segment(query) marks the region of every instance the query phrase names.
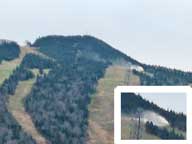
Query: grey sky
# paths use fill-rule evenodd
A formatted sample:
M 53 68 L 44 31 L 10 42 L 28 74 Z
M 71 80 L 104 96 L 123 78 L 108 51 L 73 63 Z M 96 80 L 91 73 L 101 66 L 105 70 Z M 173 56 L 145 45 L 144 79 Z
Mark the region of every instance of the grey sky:
M 104 40 L 116 48 L 141 61 L 146 63 L 163 65 L 192 71 L 192 62 L 191 58 L 192 50 L 192 44 L 191 40 L 192 36 L 192 0 L 0 0 L 0 38 L 12 39 L 21 42 L 25 40 L 35 40 L 37 37 L 52 34 L 70 35 L 85 34 L 90 34 Z
M 186 94 L 184 93 L 141 93 L 140 95 L 144 98 L 152 102 L 153 102 L 161 107 L 165 109 L 173 110 L 177 112 L 182 112 L 186 114 L 186 110 L 187 106 L 186 101 Z

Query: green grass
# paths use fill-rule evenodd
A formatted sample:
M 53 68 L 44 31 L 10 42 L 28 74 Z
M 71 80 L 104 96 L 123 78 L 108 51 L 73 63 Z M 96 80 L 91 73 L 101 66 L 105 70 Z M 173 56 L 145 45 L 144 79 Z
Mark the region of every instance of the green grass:
M 26 97 L 29 92 L 30 94 L 30 92 L 32 88 L 34 83 L 35 83 L 37 75 L 41 75 L 40 74 L 38 69 L 32 69 L 30 70 L 34 73 L 35 77 L 32 79 L 31 79 L 24 81 L 19 82 L 19 84 L 18 85 L 14 96 L 10 96 L 9 101 L 8 109 L 9 108 L 11 110 L 15 110 L 24 111 L 25 107 L 24 109 L 24 105 L 23 101 L 25 97 Z M 48 73 L 50 70 L 49 69 L 45 69 L 45 73 L 49 74 Z
M 97 87 L 96 92 L 93 96 L 91 103 L 89 106 L 89 130 L 90 142 L 88 143 L 101 144 L 113 144 L 114 126 L 114 88 L 120 85 L 125 85 L 130 84 L 135 85 L 139 85 L 139 81 L 138 77 L 134 76 L 130 70 L 126 67 L 120 66 L 110 66 L 106 71 L 104 78 L 100 79 Z
M 132 140 L 136 139 L 136 135 L 137 123 L 136 121 L 127 115 L 122 115 L 121 120 L 121 127 L 122 125 L 121 130 L 121 138 L 125 140 Z M 147 133 L 145 128 L 145 124 L 143 123 L 141 123 L 141 132 L 140 130 L 141 135 L 140 139 L 147 140 L 159 140 L 160 138 L 154 135 Z
M 4 81 L 4 80 L 9 78 L 13 71 L 13 68 L 9 68 L 5 69 L 0 69 L 0 86 Z
M 10 96 L 9 101 L 8 107 L 10 111 L 16 110 L 21 111 L 25 111 L 23 100 L 27 95 L 29 93 L 30 93 L 32 87 L 35 81 L 35 78 L 25 81 L 19 82 L 19 83 L 17 87 L 16 92 L 14 96 Z
M 16 68 L 19 64 L 18 62 L 17 64 L 17 60 L 12 60 L 14 61 L 3 61 L 0 65 L 0 85 L 3 83 L 5 79 L 8 79 L 13 72 L 14 68 L 15 70 Z

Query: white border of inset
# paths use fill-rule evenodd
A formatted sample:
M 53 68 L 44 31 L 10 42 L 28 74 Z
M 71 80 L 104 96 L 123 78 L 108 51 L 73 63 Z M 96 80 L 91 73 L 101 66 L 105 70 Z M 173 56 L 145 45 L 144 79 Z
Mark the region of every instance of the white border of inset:
M 114 140 L 115 144 L 163 144 L 191 144 L 192 142 L 192 88 L 189 86 L 119 86 L 115 88 L 114 93 Z M 121 93 L 130 93 L 128 92 L 139 93 L 182 93 L 186 93 L 187 105 L 187 140 L 121 140 Z

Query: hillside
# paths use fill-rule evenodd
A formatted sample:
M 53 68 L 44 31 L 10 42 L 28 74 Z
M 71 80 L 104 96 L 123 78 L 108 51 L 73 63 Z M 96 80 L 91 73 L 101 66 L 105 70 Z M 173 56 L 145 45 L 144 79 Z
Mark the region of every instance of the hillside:
M 35 144 L 35 142 L 31 137 L 30 135 L 24 132 L 22 128 L 18 123 L 12 114 L 12 113 L 9 112 L 8 108 L 7 103 L 10 97 L 10 95 L 14 95 L 16 90 L 17 84 L 21 81 L 27 80 L 34 77 L 32 73 L 21 66 L 18 66 L 13 72 L 8 79 L 6 79 L 0 87 L 0 143 L 4 144 L 11 143 L 22 143 Z
M 0 65 L 0 74 L 1 78 L 0 93 L 0 143 L 5 144 L 11 143 L 36 144 L 36 141 L 31 137 L 32 135 L 27 131 L 23 130 L 26 128 L 22 126 L 25 126 L 32 127 L 32 123 L 28 123 L 30 119 L 30 117 L 24 111 L 25 109 L 23 103 L 22 97 L 25 97 L 30 90 L 33 85 L 32 82 L 35 82 L 35 79 L 31 80 L 33 77 L 34 79 L 34 74 L 29 70 L 30 65 L 32 65 L 30 60 L 26 60 L 28 59 L 28 55 L 30 55 L 34 54 L 34 57 L 32 61 L 34 61 L 37 56 L 37 55 L 41 55 L 40 53 L 31 48 L 25 47 L 19 47 L 20 51 L 19 57 L 9 61 L 4 61 Z M 42 61 L 39 57 L 37 62 L 40 63 Z
M 101 40 L 90 36 L 47 36 L 39 38 L 32 44 L 32 48 L 21 48 L 20 56 L 12 59 L 6 59 L 0 65 L 0 74 L 7 69 L 11 72 L 1 80 L 0 93 L 1 102 L 0 109 L 0 143 L 19 142 L 30 144 L 36 143 L 36 139 L 31 132 L 25 129 L 26 124 L 21 124 L 15 120 L 18 118 L 9 112 L 6 104 L 9 99 L 9 95 L 13 96 L 12 102 L 21 96 L 26 98 L 22 102 L 23 108 L 33 124 L 34 130 L 51 144 L 82 144 L 89 143 L 94 144 L 101 143 L 105 144 L 109 138 L 110 143 L 113 143 L 113 88 L 119 85 L 127 84 L 132 85 L 187 85 L 191 83 L 192 73 L 188 73 L 176 70 L 168 69 L 163 67 L 151 66 L 143 64 L 124 54 L 114 48 Z M 40 74 L 36 79 L 31 86 L 26 83 L 35 77 L 30 69 L 38 69 Z M 31 87 L 27 94 L 18 96 L 18 91 Z M 47 73 L 44 73 L 44 69 L 49 69 Z M 156 108 L 156 112 L 161 112 L 161 110 Z M 8 137 L 4 138 L 5 134 Z M 24 49 L 25 53 L 22 52 Z
M 38 75 L 40 75 L 39 70 L 37 69 L 31 69 L 32 73 L 33 71 L 34 77 L 31 79 L 19 82 L 19 84 L 18 84 L 14 95 L 10 96 L 8 103 L 8 109 L 9 111 L 14 117 L 17 121 L 20 126 L 21 124 L 22 129 L 27 133 L 32 136 L 32 137 L 35 141 L 38 144 L 46 144 L 48 143 L 45 138 L 41 136 L 41 135 L 36 129 L 32 120 L 30 116 L 25 110 L 24 104 L 23 102 L 25 98 L 30 92 L 35 82 Z M 49 70 L 47 69 L 43 69 L 44 73 L 46 73 L 45 71 Z
M 30 111 L 33 111 L 32 117 L 34 118 L 34 121 L 39 121 L 36 125 L 39 125 L 40 121 L 47 121 L 38 129 L 43 133 L 49 138 L 49 135 L 55 135 L 55 131 L 50 128 L 50 124 L 49 119 L 54 119 L 55 123 L 55 127 L 57 130 L 57 135 L 62 135 L 63 137 L 56 138 L 52 137 L 52 142 L 54 143 L 59 142 L 72 143 L 77 140 L 80 143 L 85 143 L 84 138 L 87 139 L 84 134 L 78 133 L 74 133 L 73 129 L 82 129 L 87 130 L 87 125 L 89 118 L 87 114 L 89 113 L 88 108 L 87 108 L 92 98 L 98 84 L 98 80 L 102 79 L 106 70 L 109 66 L 114 64 L 119 66 L 128 67 L 133 65 L 138 66 L 144 66 L 143 64 L 129 57 L 100 40 L 93 37 L 87 36 L 73 36 L 69 37 L 59 36 L 48 36 L 37 39 L 33 45 L 35 47 L 41 52 L 50 57 L 54 58 L 59 65 L 59 66 L 53 69 L 54 75 L 50 73 L 50 75 L 42 80 L 38 85 L 37 91 L 45 91 L 41 95 L 40 101 L 32 98 L 36 95 L 34 93 L 30 96 L 30 100 L 34 101 L 33 106 L 28 103 Z M 37 117 L 37 113 L 43 111 L 48 114 L 48 117 L 41 116 Z M 107 116 L 107 111 L 105 109 L 101 109 L 102 117 Z M 65 106 L 65 108 L 58 103 L 56 99 L 52 99 L 56 94 L 58 99 L 64 99 L 58 102 Z M 77 114 L 73 116 L 77 112 L 81 111 L 85 114 L 82 118 Z M 127 78 L 125 74 L 125 81 L 131 81 L 128 72 L 127 74 Z M 110 105 L 108 109 L 110 114 L 113 109 L 113 105 Z M 76 117 L 77 117 L 81 120 L 77 122 L 74 119 L 73 122 L 70 121 Z M 57 91 L 46 96 L 47 91 Z M 182 76 L 181 79 L 172 73 L 172 77 L 182 80 Z M 50 105 L 51 102 L 51 109 L 47 109 L 45 105 Z M 74 101 L 74 105 L 69 106 L 69 101 L 71 104 L 71 101 Z M 107 127 L 107 123 L 102 126 L 99 126 L 100 128 Z M 162 72 L 160 76 L 156 77 L 157 78 L 167 74 Z M 111 129 L 106 131 L 110 136 L 112 126 Z M 163 82 L 167 83 L 167 81 L 172 80 L 168 78 Z M 180 81 L 176 82 L 172 82 L 176 84 L 181 84 Z M 59 112 L 54 116 L 55 109 Z M 68 135 L 68 142 L 64 139 Z M 78 108 L 80 105 L 84 105 L 85 107 Z M 81 95 L 82 94 L 81 90 L 85 92 L 82 97 Z M 49 84 L 52 85 L 52 89 L 50 90 Z M 44 102 L 44 107 L 39 105 Z M 65 122 L 62 126 L 61 119 Z M 32 107 L 37 107 L 39 108 L 34 110 Z M 71 91 L 65 92 L 66 88 Z M 45 130 L 41 129 L 44 127 L 48 128 Z M 65 95 L 60 95 L 60 93 L 65 93 Z M 108 96 L 113 98 L 113 95 L 108 95 Z M 74 123 L 78 124 L 78 126 L 74 125 L 73 124 Z M 81 127 L 80 125 L 84 125 L 86 127 Z M 40 111 L 39 106 L 43 109 Z M 60 82 L 56 82 L 58 78 Z M 67 86 L 66 82 L 70 82 Z M 60 115 L 65 111 L 65 114 Z M 62 129 L 67 129 L 63 132 Z M 99 107 L 102 105 L 98 103 Z M 72 99 L 75 97 L 75 100 Z M 62 85 L 60 84 L 62 81 Z M 73 109 L 72 111 L 69 109 Z
M 104 77 L 99 80 L 98 85 L 96 89 L 96 92 L 93 94 L 91 102 L 89 106 L 89 125 L 88 129 L 89 133 L 89 138 L 90 136 L 88 143 L 91 144 L 99 143 L 100 144 L 111 144 L 113 143 L 113 139 L 114 133 L 113 135 L 114 127 L 114 109 L 113 111 L 114 103 L 114 97 L 113 99 L 114 88 L 118 85 L 127 85 L 125 84 L 132 85 L 139 85 L 140 83 L 138 77 L 133 75 L 129 67 L 114 65 L 110 66 L 106 70 Z M 129 75 L 129 79 L 127 78 Z
M 137 127 L 138 123 L 137 120 L 136 120 L 132 117 L 126 114 L 122 114 L 121 121 L 121 126 L 122 124 L 121 131 L 121 135 L 122 133 L 121 138 L 124 140 L 132 140 L 137 138 Z M 140 130 L 140 139 L 151 140 L 157 140 L 161 139 L 159 137 L 154 135 L 155 134 L 151 134 L 146 131 L 145 124 L 143 123 L 141 123 Z

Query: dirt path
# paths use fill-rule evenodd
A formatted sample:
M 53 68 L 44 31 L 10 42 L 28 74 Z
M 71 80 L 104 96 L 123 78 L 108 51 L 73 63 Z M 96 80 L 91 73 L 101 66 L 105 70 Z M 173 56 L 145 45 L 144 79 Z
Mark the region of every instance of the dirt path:
M 89 127 L 88 131 L 89 135 L 89 139 L 88 144 L 113 144 L 114 142 L 113 138 L 114 132 L 114 89 L 116 86 L 123 85 L 139 85 L 139 79 L 138 77 L 133 75 L 132 71 L 127 67 L 119 66 L 110 66 L 106 71 L 104 78 L 100 79 L 97 88 L 96 93 L 93 97 L 92 101 L 89 107 L 89 115 L 90 113 L 89 120 Z
M 21 126 L 25 132 L 32 136 L 32 137 L 37 143 L 38 144 L 47 144 L 46 139 L 43 137 L 41 135 L 36 129 L 30 116 L 28 113 L 26 113 L 23 102 L 23 100 L 30 92 L 33 85 L 35 81 L 35 78 L 30 80 L 19 82 L 19 83 L 16 90 L 15 95 L 11 96 L 10 95 L 8 106 L 9 111 L 10 111 L 17 121 Z

